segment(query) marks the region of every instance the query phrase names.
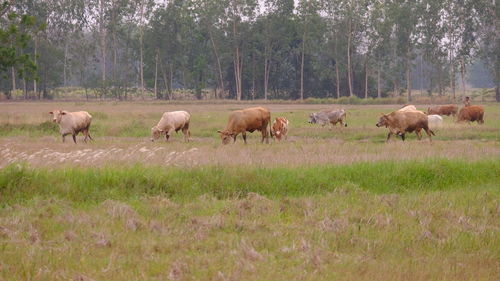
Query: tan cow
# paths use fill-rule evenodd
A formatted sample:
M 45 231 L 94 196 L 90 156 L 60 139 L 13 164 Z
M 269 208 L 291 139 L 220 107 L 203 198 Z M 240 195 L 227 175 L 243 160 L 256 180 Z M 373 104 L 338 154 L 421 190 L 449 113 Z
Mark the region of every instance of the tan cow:
M 434 114 L 441 115 L 445 115 L 450 116 L 450 115 L 454 116 L 457 114 L 458 110 L 458 106 L 454 104 L 450 104 L 446 105 L 442 105 L 432 106 L 428 108 L 427 114 L 430 115 Z
M 261 131 L 262 135 L 261 142 L 264 142 L 264 138 L 268 144 L 269 142 L 269 136 L 267 130 L 268 125 L 270 125 L 271 117 L 269 110 L 265 108 L 261 107 L 254 107 L 241 110 L 234 111 L 229 115 L 229 119 L 225 129 L 222 131 L 217 131 L 220 135 L 223 144 L 228 144 L 232 138 L 235 143 L 237 135 L 241 133 L 245 144 L 246 144 L 246 133 L 247 131 L 251 133 L 256 130 Z M 269 133 L 272 135 L 271 127 Z
M 71 134 L 75 144 L 76 144 L 76 135 L 81 132 L 85 135 L 84 142 L 87 142 L 87 139 L 93 140 L 89 132 L 89 128 L 92 120 L 92 116 L 88 112 L 84 111 L 74 112 L 70 112 L 62 110 L 54 110 L 48 113 L 53 115 L 53 122 L 57 123 L 60 129 L 60 133 L 62 137 L 62 142 L 65 143 L 65 136 Z
M 484 109 L 482 106 L 474 105 L 470 105 L 462 108 L 461 108 L 459 113 L 457 122 L 472 122 L 476 121 L 480 124 L 484 124 Z
M 160 120 L 157 125 L 151 128 L 151 141 L 158 139 L 164 132 L 166 141 L 168 141 L 170 136 L 174 131 L 177 132 L 181 129 L 184 136 L 185 141 L 188 142 L 190 135 L 189 127 L 190 119 L 190 114 L 185 111 L 174 111 L 170 112 L 165 112 Z
M 272 126 L 272 136 L 276 138 L 279 141 L 281 141 L 282 137 L 284 137 L 286 141 L 287 137 L 288 127 L 289 121 L 284 117 L 277 117 L 274 122 Z
M 415 132 L 419 140 L 421 139 L 421 130 L 424 129 L 429 137 L 429 140 L 432 141 L 431 134 L 434 135 L 433 131 L 429 129 L 428 124 L 428 119 L 427 115 L 421 112 L 417 111 L 408 111 L 404 112 L 396 111 L 389 114 L 384 114 L 382 113 L 376 126 L 379 127 L 385 126 L 389 129 L 389 133 L 387 137 L 388 142 L 393 134 L 401 136 L 403 141 L 405 140 L 405 134 L 408 132 Z

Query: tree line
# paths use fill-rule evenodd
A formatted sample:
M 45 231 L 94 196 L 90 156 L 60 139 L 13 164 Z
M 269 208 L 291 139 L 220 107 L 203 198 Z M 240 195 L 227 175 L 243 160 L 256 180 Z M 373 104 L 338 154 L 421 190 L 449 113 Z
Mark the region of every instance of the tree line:
M 454 100 L 462 96 L 468 68 L 474 61 L 481 60 L 486 66 L 495 85 L 496 99 L 500 102 L 500 35 L 499 8 L 495 0 L 203 0 L 171 0 L 162 2 L 151 0 L 19 0 L 3 2 L 0 7 L 0 90 L 10 97 L 12 90 L 21 89 L 25 98 L 49 98 L 51 89 L 73 86 L 83 88 L 87 96 L 92 93 L 102 98 L 127 99 L 130 94 L 152 95 L 159 99 L 174 99 L 174 89 L 186 89 L 190 95 L 200 99 L 207 90 L 213 98 L 252 99 L 295 99 L 350 96 L 379 98 L 389 95 L 404 95 L 411 101 L 416 83 L 430 95 L 444 95 L 447 91 Z

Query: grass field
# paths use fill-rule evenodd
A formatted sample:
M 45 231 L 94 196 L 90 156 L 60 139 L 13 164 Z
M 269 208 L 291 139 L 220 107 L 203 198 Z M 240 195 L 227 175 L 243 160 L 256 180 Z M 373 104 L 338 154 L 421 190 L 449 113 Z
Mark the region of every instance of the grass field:
M 249 134 L 249 145 L 244 145 L 240 136 L 235 144 L 222 146 L 216 131 L 224 128 L 229 111 L 252 105 L 194 103 L 176 104 L 156 102 L 116 103 L 0 103 L 0 280 L 500 280 L 500 104 L 485 104 L 485 125 L 456 124 L 451 117 L 445 117 L 444 127 L 437 129 L 432 144 L 428 140 L 418 141 L 413 134 L 405 143 L 400 140 L 385 143 L 387 129 L 374 127 L 380 112 L 391 112 L 399 105 L 346 105 L 348 127 L 329 129 L 306 123 L 309 112 L 341 106 L 285 104 L 267 104 L 273 116 L 285 116 L 291 121 L 288 141 L 261 145 L 259 133 Z M 93 115 L 92 132 L 95 142 L 87 144 L 62 143 L 48 112 L 54 109 L 87 110 Z M 181 133 L 169 141 L 149 142 L 149 130 L 168 110 L 188 110 L 192 116 L 191 127 L 192 141 L 184 144 Z

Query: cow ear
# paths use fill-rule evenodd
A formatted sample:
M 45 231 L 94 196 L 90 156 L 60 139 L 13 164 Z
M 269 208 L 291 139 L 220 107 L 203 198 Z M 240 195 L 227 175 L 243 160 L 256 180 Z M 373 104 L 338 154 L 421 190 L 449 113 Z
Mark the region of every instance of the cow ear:
M 50 113 L 49 111 L 49 114 L 53 114 L 52 110 Z
M 223 132 L 221 130 L 217 130 L 217 133 L 222 134 Z
M 66 111 L 62 111 L 61 113 L 62 115 L 66 115 L 68 113 Z

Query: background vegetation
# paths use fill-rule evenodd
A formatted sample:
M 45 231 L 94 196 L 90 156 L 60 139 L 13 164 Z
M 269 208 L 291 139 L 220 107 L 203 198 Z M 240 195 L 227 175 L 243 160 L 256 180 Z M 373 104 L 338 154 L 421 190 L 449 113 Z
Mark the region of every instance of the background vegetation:
M 490 95 L 500 101 L 499 82 L 499 33 L 500 27 L 498 3 L 488 0 L 418 0 L 388 0 L 380 1 L 324 0 L 191 0 L 187 1 L 119 0 L 27 1 L 5 1 L 1 9 L 2 48 L 10 51 L 8 58 L 24 58 L 24 63 L 10 61 L 1 68 L 0 86 L 5 96 L 28 99 L 56 98 L 70 87 L 79 92 L 78 97 L 127 99 L 131 98 L 186 99 L 217 98 L 252 99 L 297 99 L 347 96 L 365 98 L 403 95 L 409 101 L 418 89 L 421 96 L 446 95 L 457 101 L 457 88 L 464 97 L 466 86 L 497 89 Z M 38 65 L 28 73 L 26 66 Z

